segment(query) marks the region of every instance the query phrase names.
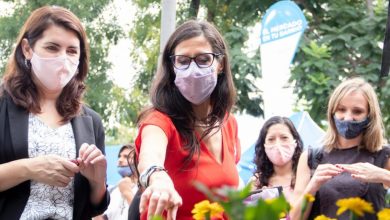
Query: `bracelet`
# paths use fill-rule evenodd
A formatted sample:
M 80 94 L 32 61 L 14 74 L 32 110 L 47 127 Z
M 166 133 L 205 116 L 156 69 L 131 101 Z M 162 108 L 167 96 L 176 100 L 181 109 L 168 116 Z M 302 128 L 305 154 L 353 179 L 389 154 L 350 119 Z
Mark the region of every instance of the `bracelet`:
M 149 185 L 150 176 L 155 172 L 162 171 L 167 172 L 167 171 L 164 167 L 156 165 L 152 165 L 147 169 L 142 172 L 139 178 L 139 182 L 140 184 L 143 188 L 147 188 Z

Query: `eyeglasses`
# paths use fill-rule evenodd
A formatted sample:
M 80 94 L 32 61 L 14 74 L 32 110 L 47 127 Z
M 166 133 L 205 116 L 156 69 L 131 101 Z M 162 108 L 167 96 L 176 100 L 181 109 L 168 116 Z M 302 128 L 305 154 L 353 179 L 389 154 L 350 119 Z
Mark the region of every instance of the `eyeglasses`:
M 205 68 L 209 67 L 213 64 L 215 57 L 219 57 L 224 55 L 223 54 L 217 53 L 203 53 L 195 56 L 196 57 L 191 57 L 183 55 L 171 55 L 170 57 L 174 67 L 177 69 L 184 70 L 188 68 L 193 60 L 197 65 L 200 68 Z

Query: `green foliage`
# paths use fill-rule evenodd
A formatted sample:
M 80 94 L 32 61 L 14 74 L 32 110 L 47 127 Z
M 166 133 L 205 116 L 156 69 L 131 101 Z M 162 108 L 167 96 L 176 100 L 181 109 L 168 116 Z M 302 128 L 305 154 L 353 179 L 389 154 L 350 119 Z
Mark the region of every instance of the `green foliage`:
M 85 102 L 102 116 L 108 136 L 108 144 L 117 143 L 118 137 L 123 131 L 123 126 L 133 126 L 140 106 L 139 102 L 146 102 L 140 98 L 134 98 L 137 102 L 132 102 L 132 97 L 130 98 L 128 92 L 114 85 L 107 75 L 111 67 L 111 63 L 106 59 L 111 45 L 115 45 L 120 37 L 123 37 L 123 32 L 118 24 L 116 15 L 111 13 L 105 9 L 113 2 L 109 0 L 85 0 L 81 1 L 57 0 L 31 0 L 29 1 L 14 1 L 14 13 L 8 17 L 0 17 L 0 35 L 0 45 L 2 49 L 0 52 L 0 67 L 1 73 L 3 73 L 7 59 L 11 53 L 15 41 L 19 31 L 25 21 L 32 11 L 44 5 L 53 5 L 62 6 L 69 9 L 78 16 L 86 28 L 90 44 L 90 69 L 87 81 L 87 92 L 85 98 Z M 126 140 L 120 143 L 127 143 L 132 138 L 126 135 Z M 133 94 L 138 95 L 139 91 L 134 89 Z
M 309 28 L 306 32 L 294 60 L 291 81 L 295 83 L 295 92 L 298 96 L 300 103 L 304 103 L 303 109 L 299 106 L 299 110 L 307 110 L 316 122 L 321 125 L 325 118 L 328 98 L 333 89 L 345 78 L 355 76 L 361 76 L 368 80 L 377 90 L 387 131 L 390 131 L 390 103 L 384 100 L 389 100 L 390 92 L 389 81 L 387 77 L 381 84 L 379 76 L 382 52 L 379 43 L 383 42 L 387 14 L 386 10 L 387 2 L 382 0 L 373 3 L 373 16 L 369 15 L 366 1 L 362 0 L 353 1 L 349 0 L 331 1 L 324 0 L 302 1 L 296 1 L 303 10 L 309 22 Z M 244 44 L 248 38 L 248 27 L 261 20 L 261 16 L 273 1 L 251 1 L 229 0 L 212 1 L 198 0 L 186 0 L 177 4 L 177 23 L 180 24 L 184 21 L 194 17 L 194 12 L 198 19 L 205 19 L 215 24 L 224 36 L 229 46 L 233 75 L 238 94 L 237 110 L 246 112 L 256 116 L 264 114 L 261 108 L 262 101 L 261 94 L 253 83 L 256 79 L 260 77 L 259 54 L 251 57 L 244 52 Z M 139 73 L 140 77 L 137 84 L 146 94 L 157 66 L 159 42 L 160 13 L 151 13 L 153 7 L 159 9 L 160 1 L 156 0 L 143 1 L 139 0 L 134 2 L 139 8 L 136 24 L 136 28 L 131 31 L 131 36 L 138 48 L 133 54 L 133 58 L 143 59 L 143 62 L 139 62 L 142 67 Z M 201 3 L 197 14 L 190 6 L 197 2 Z
M 376 88 L 381 104 L 384 121 L 388 132 L 390 127 L 390 103 L 385 101 L 390 98 L 389 80 L 385 79 L 384 86 L 380 86 L 379 72 L 380 70 L 382 49 L 379 47 L 379 43 L 383 42 L 387 15 L 387 11 L 386 4 L 382 1 L 378 1 L 374 9 L 374 16 L 369 16 L 367 12 L 366 0 L 357 1 L 342 0 L 325 2 L 317 1 L 310 6 L 305 5 L 306 16 L 310 22 L 309 26 L 309 30 L 305 32 L 305 37 L 295 58 L 291 80 L 296 83 L 295 91 L 301 100 L 305 100 L 307 104 L 304 107 L 310 114 L 313 118 L 318 123 L 325 119 L 327 106 L 328 97 L 335 87 L 345 78 L 356 76 L 360 76 L 366 79 Z M 316 14 L 310 12 L 316 10 Z
M 136 13 L 137 20 L 129 34 L 132 40 L 135 47 L 131 54 L 131 58 L 140 66 L 138 74 L 138 79 L 136 85 L 143 93 L 143 95 L 147 96 L 151 83 L 152 79 L 157 68 L 157 61 L 159 53 L 160 27 L 160 13 L 155 13 L 153 9 L 154 8 L 160 9 L 159 1 L 152 1 L 154 0 L 144 1 L 141 0 L 133 2 L 138 6 L 138 10 Z
M 257 220 L 255 219 L 279 220 L 282 214 L 288 213 L 290 209 L 290 205 L 289 204 L 283 195 L 277 198 L 269 200 L 264 200 L 260 199 L 253 205 L 249 205 L 245 204 L 245 200 L 250 194 L 251 186 L 249 185 L 240 190 L 228 187 L 224 187 L 216 189 L 210 189 L 201 183 L 197 181 L 195 184 L 196 188 L 207 196 L 211 201 L 220 203 L 219 204 L 223 207 L 225 212 L 231 219 L 238 220 L 250 219 Z
M 366 0 L 349 0 L 331 1 L 323 0 L 301 1 L 297 2 L 304 11 L 309 23 L 309 27 L 294 59 L 291 81 L 295 83 L 295 91 L 299 99 L 299 103 L 304 103 L 303 110 L 307 110 L 316 122 L 320 124 L 325 119 L 327 102 L 331 91 L 345 78 L 353 76 L 361 76 L 368 80 L 375 87 L 379 97 L 385 125 L 388 135 L 390 130 L 390 96 L 390 81 L 386 77 L 382 83 L 379 74 L 382 51 L 378 44 L 383 41 L 387 15 L 387 2 L 382 0 L 375 1 L 373 8 L 373 16 L 369 16 Z M 138 78 L 134 89 L 130 91 L 116 87 L 106 74 L 112 66 L 106 59 L 110 45 L 114 45 L 120 37 L 124 36 L 121 29 L 117 24 L 116 15 L 112 14 L 104 17 L 103 12 L 112 0 L 87 0 L 83 1 L 65 0 L 37 0 L 23 1 L 11 1 L 15 6 L 12 15 L 8 17 L 0 17 L 0 70 L 2 74 L 20 28 L 32 10 L 44 5 L 57 5 L 67 7 L 81 19 L 87 29 L 91 47 L 91 59 L 90 72 L 87 82 L 88 89 L 85 99 L 86 103 L 102 115 L 110 143 L 127 142 L 136 132 L 128 127 L 133 127 L 138 113 L 147 102 L 148 92 L 156 69 L 159 52 L 161 0 L 134 0 L 133 4 L 137 7 L 134 26 L 128 35 L 135 45 L 130 57 L 136 65 Z M 205 19 L 215 24 L 228 42 L 233 76 L 237 90 L 237 110 L 257 116 L 263 115 L 261 91 L 253 84 L 260 76 L 260 57 L 258 49 L 254 55 L 248 55 L 245 49 L 248 36 L 248 28 L 260 21 L 263 13 L 274 1 L 255 0 L 251 1 L 231 0 L 208 1 L 202 0 L 177 1 L 177 25 L 191 18 Z M 199 4 L 199 11 L 189 6 Z

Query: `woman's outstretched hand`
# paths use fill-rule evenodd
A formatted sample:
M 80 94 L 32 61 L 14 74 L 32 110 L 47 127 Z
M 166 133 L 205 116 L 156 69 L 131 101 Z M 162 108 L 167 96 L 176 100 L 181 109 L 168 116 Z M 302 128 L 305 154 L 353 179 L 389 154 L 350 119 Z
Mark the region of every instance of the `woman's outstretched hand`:
M 142 194 L 140 202 L 140 211 L 142 214 L 147 208 L 148 214 L 148 219 L 151 219 L 152 216 L 158 215 L 162 215 L 165 209 L 167 212 L 167 220 L 175 220 L 178 209 L 182 204 L 182 199 L 178 193 L 175 189 L 173 183 L 171 179 L 166 172 L 154 172 L 150 178 L 150 185 L 146 188 Z

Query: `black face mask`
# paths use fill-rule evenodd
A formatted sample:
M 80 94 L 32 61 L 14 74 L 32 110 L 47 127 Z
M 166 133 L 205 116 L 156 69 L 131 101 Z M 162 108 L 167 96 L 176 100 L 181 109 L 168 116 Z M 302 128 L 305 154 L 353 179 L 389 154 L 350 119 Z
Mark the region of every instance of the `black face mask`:
M 366 129 L 369 122 L 370 121 L 368 117 L 365 119 L 361 121 L 345 120 L 340 120 L 333 116 L 333 117 L 338 133 L 339 134 L 343 137 L 347 139 L 352 139 L 358 136 Z

